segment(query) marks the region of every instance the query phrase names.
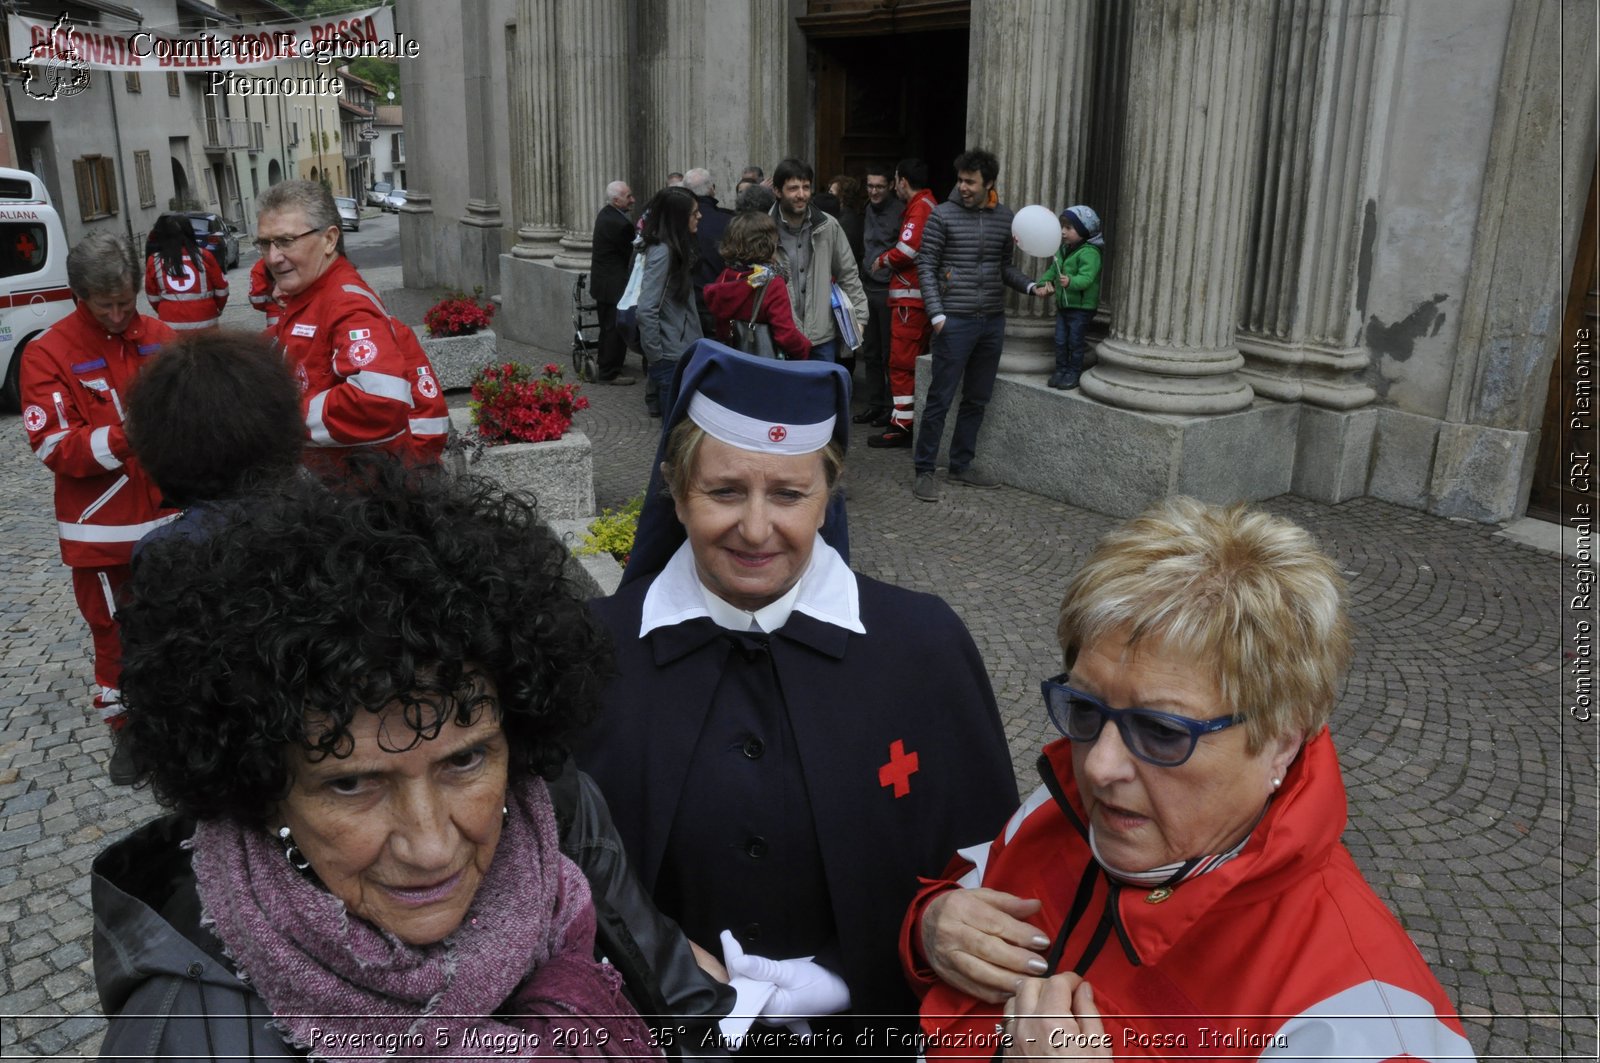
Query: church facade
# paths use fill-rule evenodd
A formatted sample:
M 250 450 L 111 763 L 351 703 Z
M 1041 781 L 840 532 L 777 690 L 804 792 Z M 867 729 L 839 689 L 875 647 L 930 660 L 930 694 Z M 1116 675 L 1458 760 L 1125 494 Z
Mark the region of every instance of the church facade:
M 1595 7 L 1580 0 L 517 0 L 398 1 L 397 28 L 423 43 L 422 58 L 402 64 L 410 197 L 400 222 L 407 286 L 481 287 L 502 299 L 498 330 L 556 352 L 571 345 L 572 283 L 589 265 L 589 236 L 608 181 L 626 179 L 643 201 L 672 172 L 707 166 L 727 207 L 740 169 L 794 155 L 815 162 L 820 183 L 874 160 L 926 157 L 941 193 L 954 181 L 949 162 L 964 146 L 984 146 L 1000 157 L 999 194 L 1010 206 L 1091 204 L 1104 219 L 1108 250 L 1096 360 L 1076 393 L 1047 390 L 1052 320 L 1041 300 L 1016 299 L 1009 313 L 1007 351 L 979 453 L 1006 456 L 1005 481 L 1104 512 L 1130 515 L 1164 494 L 1187 493 L 1219 502 L 1292 492 L 1328 503 L 1368 495 L 1442 515 L 1492 522 L 1592 505 L 1594 485 L 1572 475 L 1571 457 L 1593 452 L 1594 418 L 1582 416 L 1592 374 L 1596 144 Z

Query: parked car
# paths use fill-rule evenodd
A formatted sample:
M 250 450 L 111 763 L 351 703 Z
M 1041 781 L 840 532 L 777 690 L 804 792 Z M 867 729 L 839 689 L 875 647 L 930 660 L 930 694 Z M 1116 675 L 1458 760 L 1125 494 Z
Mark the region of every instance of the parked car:
M 355 198 L 341 197 L 333 197 L 340 216 L 340 225 L 342 230 L 360 231 L 361 209 Z
M 407 196 L 406 190 L 402 188 L 393 188 L 385 198 L 384 211 L 396 213 L 404 206 Z
M 377 181 L 366 194 L 366 205 L 383 208 L 385 198 L 394 187 L 393 183 L 388 181 Z
M 206 212 L 174 212 L 192 226 L 200 245 L 210 251 L 224 270 L 232 269 L 240 263 L 240 244 L 238 230 L 218 214 Z M 153 229 L 146 242 L 145 251 L 146 258 L 154 252 Z

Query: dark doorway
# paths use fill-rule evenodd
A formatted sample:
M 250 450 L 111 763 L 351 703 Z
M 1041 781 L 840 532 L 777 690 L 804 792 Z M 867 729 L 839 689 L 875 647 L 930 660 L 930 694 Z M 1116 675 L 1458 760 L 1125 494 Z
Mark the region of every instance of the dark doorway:
M 941 30 L 811 38 L 816 74 L 816 169 L 819 186 L 839 172 L 860 178 L 869 162 L 892 164 L 904 157 L 920 157 L 928 163 L 934 194 L 942 200 L 953 184 L 952 160 L 965 149 L 968 43 L 967 30 Z
M 1595 425 L 1594 354 L 1600 331 L 1600 268 L 1597 264 L 1597 232 L 1600 228 L 1600 172 L 1592 176 L 1588 202 L 1569 285 L 1559 349 L 1552 368 L 1527 514 L 1557 523 L 1570 516 L 1595 513 L 1600 504 L 1593 467 L 1596 459 L 1591 443 Z

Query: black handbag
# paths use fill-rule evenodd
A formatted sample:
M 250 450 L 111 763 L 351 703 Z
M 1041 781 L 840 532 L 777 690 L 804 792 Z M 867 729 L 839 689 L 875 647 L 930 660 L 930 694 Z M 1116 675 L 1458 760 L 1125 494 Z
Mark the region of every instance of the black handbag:
M 737 320 L 732 322 L 732 345 L 738 350 L 757 357 L 782 360 L 784 356 L 778 350 L 773 342 L 769 325 L 764 323 L 758 324 L 757 320 L 768 285 L 764 285 L 760 288 L 749 323 Z

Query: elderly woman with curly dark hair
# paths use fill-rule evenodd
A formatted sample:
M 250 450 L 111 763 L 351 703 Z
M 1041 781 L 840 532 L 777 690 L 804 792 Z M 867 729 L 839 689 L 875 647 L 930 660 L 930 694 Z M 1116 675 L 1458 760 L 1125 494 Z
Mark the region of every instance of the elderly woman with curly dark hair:
M 102 1003 L 111 1020 L 102 1058 L 357 1058 L 436 1055 L 658 1055 L 657 1040 L 634 1010 L 714 1011 L 721 994 L 698 969 L 683 937 L 640 902 L 593 784 L 564 772 L 569 738 L 592 718 L 610 661 L 604 636 L 562 577 L 564 552 L 528 504 L 483 485 L 379 467 L 362 470 L 360 492 L 338 493 L 306 478 L 288 482 L 203 538 L 162 540 L 143 553 L 121 615 L 135 765 L 160 801 L 176 810 L 109 848 L 94 864 L 95 964 Z
M 1450 1003 L 1418 950 L 1370 887 L 1341 843 L 1347 800 L 1328 723 L 1352 649 L 1341 576 L 1305 531 L 1288 521 L 1244 506 L 1224 508 L 1175 497 L 1105 536 L 1066 590 L 1057 632 L 1068 671 L 1041 683 L 1047 713 L 1064 738 L 1046 747 L 1038 763 L 1043 782 L 991 845 L 968 850 L 912 903 L 901 940 L 905 968 L 925 994 L 922 1009 L 928 1056 L 1196 1058 L 1471 1060 L 1472 1050 Z

